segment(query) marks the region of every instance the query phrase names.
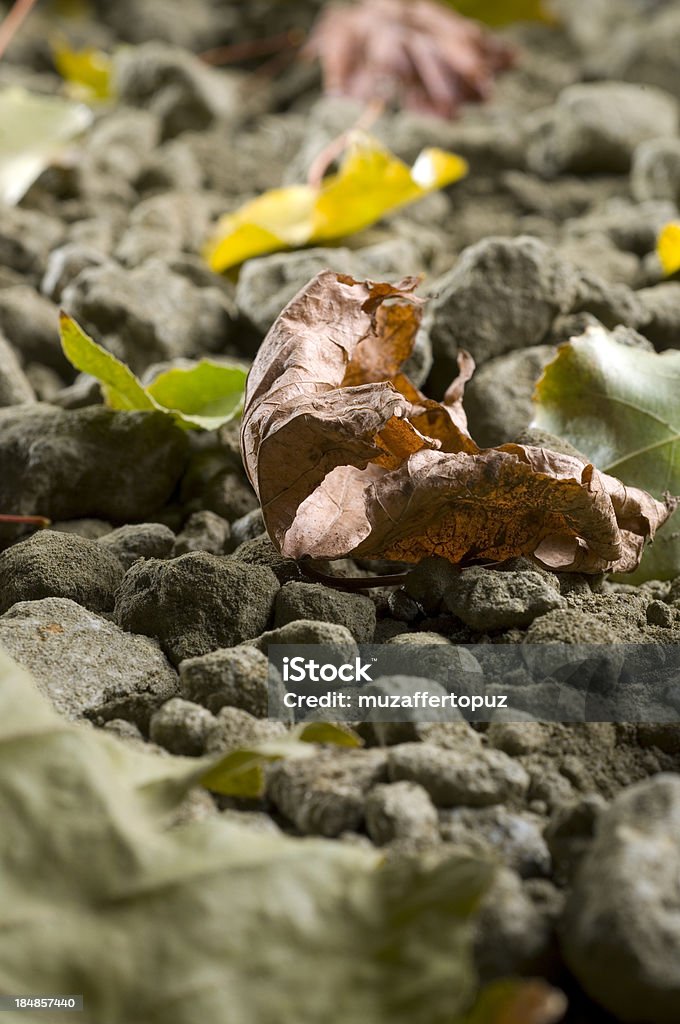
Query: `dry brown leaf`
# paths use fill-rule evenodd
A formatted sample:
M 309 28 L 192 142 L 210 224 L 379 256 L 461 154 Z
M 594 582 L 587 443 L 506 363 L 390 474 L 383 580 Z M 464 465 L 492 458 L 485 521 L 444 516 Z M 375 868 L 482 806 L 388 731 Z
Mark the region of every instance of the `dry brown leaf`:
M 362 0 L 358 4 L 327 7 L 317 24 L 306 48 L 307 55 L 320 58 L 323 70 L 325 91 L 330 94 L 342 95 L 368 102 L 379 100 L 422 112 L 445 117 L 455 117 L 462 102 L 485 100 L 491 91 L 494 75 L 512 64 L 513 51 L 481 25 L 428 0 Z
M 462 402 L 464 387 L 475 366 L 468 353 L 459 356 L 459 373 L 442 404 L 424 397 L 400 370 L 413 348 L 422 313 L 422 301 L 412 295 L 418 279 L 407 279 L 396 285 L 379 284 L 325 271 L 316 276 L 286 307 L 261 345 L 247 382 L 241 439 L 245 468 L 260 499 L 267 530 L 279 550 L 287 557 L 333 559 L 351 555 L 415 562 L 434 554 L 458 563 L 526 556 L 549 568 L 587 572 L 630 571 L 638 565 L 645 542 L 669 516 L 669 506 L 580 460 L 542 448 L 511 444 L 482 451 L 468 434 Z

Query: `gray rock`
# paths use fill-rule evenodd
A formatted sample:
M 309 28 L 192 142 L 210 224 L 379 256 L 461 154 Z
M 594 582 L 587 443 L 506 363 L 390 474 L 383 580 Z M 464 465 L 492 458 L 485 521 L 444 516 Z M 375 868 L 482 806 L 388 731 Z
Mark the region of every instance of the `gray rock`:
M 333 623 L 346 627 L 352 634 L 358 643 L 371 643 L 376 625 L 376 612 L 374 602 L 364 595 L 348 593 L 315 583 L 291 582 L 283 585 L 276 598 L 274 620 L 274 627 L 278 628 L 292 622 L 304 619 Z
M 523 641 L 527 644 L 613 644 L 620 643 L 622 638 L 614 627 L 592 613 L 565 607 L 540 616 L 529 627 Z
M 175 539 L 174 532 L 162 523 L 149 522 L 137 524 L 128 524 L 106 533 L 100 538 L 100 545 L 116 556 L 127 571 L 139 558 L 148 558 L 165 559 L 171 556 Z
M 263 533 L 251 540 L 242 542 L 232 553 L 232 557 L 248 564 L 267 566 L 274 572 L 281 584 L 300 579 L 301 573 L 296 561 L 282 556 L 276 549 L 266 533 Z
M 389 774 L 392 781 L 406 780 L 418 783 L 427 790 L 435 804 L 442 807 L 461 806 L 480 807 L 522 799 L 529 785 L 529 777 L 523 767 L 500 751 L 479 749 L 448 750 L 427 742 L 403 744 L 390 748 L 388 756 Z
M 640 261 L 637 254 L 620 249 L 607 235 L 594 232 L 582 237 L 567 235 L 557 248 L 559 255 L 579 268 L 601 277 L 607 281 L 624 284 L 631 287 L 637 284 L 640 273 Z
M 206 738 L 206 752 L 210 754 L 222 753 L 242 747 L 250 747 L 269 740 L 277 740 L 287 735 L 284 723 L 254 717 L 241 708 L 231 707 L 222 707 L 218 713 L 208 731 Z
M 51 524 L 50 529 L 59 532 L 70 534 L 75 534 L 90 540 L 98 540 L 109 533 L 113 532 L 113 528 L 110 523 L 104 521 L 99 519 L 87 518 L 82 518 L 63 521 L 56 521 Z M 113 552 L 123 564 L 118 552 Z
M 680 890 L 677 883 L 680 872 L 680 778 L 664 773 L 625 789 L 601 816 L 594 842 L 582 861 L 567 902 L 562 929 L 562 950 L 567 964 L 587 993 L 620 1021 L 628 1022 L 652 1021 L 656 1024 L 674 1024 L 680 1018 Z
M 232 548 L 235 549 L 246 542 L 253 540 L 264 533 L 264 523 L 261 510 L 260 508 L 255 508 L 238 519 L 231 522 L 230 535 Z
M 273 764 L 268 775 L 267 795 L 281 814 L 291 822 L 300 833 L 321 835 L 330 838 L 339 836 L 342 832 L 359 830 L 363 822 L 366 793 L 376 784 L 385 780 L 385 754 L 378 750 L 337 750 L 320 752 L 315 758 L 282 760 Z
M 680 99 L 679 65 L 678 56 L 680 52 L 680 12 L 675 5 L 660 5 L 656 15 L 628 20 L 620 15 L 617 7 L 616 22 L 617 31 L 612 35 L 608 46 L 598 48 L 597 59 L 592 62 L 598 73 L 613 78 L 650 85 L 666 90 Z
M 635 199 L 639 202 L 650 200 L 667 200 L 680 206 L 680 139 L 674 137 L 652 139 L 642 143 L 635 151 L 631 171 L 631 191 Z
M 145 729 L 151 711 L 177 693 L 177 676 L 154 640 L 126 633 L 105 619 L 64 598 L 48 598 L 16 604 L 0 618 L 0 643 L 12 657 L 32 673 L 40 689 L 59 712 L 68 718 L 80 717 L 129 718 Z
M 483 899 L 475 921 L 475 962 L 481 981 L 486 982 L 514 975 L 537 975 L 545 972 L 552 974 L 558 967 L 554 946 L 554 928 L 563 903 L 562 895 L 545 880 L 533 879 L 523 884 L 516 872 L 504 867 L 495 872 L 492 884 Z M 541 901 L 532 899 L 532 887 L 538 883 L 549 891 Z
M 116 597 L 115 620 L 128 630 L 156 637 L 174 664 L 220 648 L 232 646 L 256 636 L 265 628 L 270 618 L 279 584 L 270 570 L 202 552 L 191 552 L 169 561 L 150 559 L 134 564 L 126 575 Z
M 149 727 L 149 736 L 152 741 L 173 754 L 189 756 L 200 756 L 204 751 L 207 735 L 215 721 L 214 716 L 205 708 L 186 700 L 174 697 L 152 714 Z
M 190 551 L 203 551 L 217 555 L 224 553 L 230 537 L 230 527 L 228 522 L 215 513 L 207 510 L 193 513 L 185 523 L 174 543 L 174 556 L 186 553 Z
M 555 587 L 548 582 L 540 572 L 511 572 L 475 567 L 463 571 L 446 592 L 445 603 L 448 609 L 470 627 L 481 632 L 529 625 L 536 618 L 557 608 L 566 607 L 566 602 Z
M 321 645 L 329 647 L 335 652 L 347 658 L 354 657 L 357 653 L 357 647 L 353 636 L 345 626 L 312 620 L 299 620 L 263 633 L 255 639 L 248 641 L 248 645 L 266 653 L 270 644 L 275 645 L 293 644 L 298 645 Z
M 12 346 L 24 365 L 31 362 L 40 363 L 63 374 L 72 376 L 74 372 L 62 353 L 59 338 L 58 308 L 27 284 L 0 289 L 0 330 Z
M 613 329 L 622 324 L 630 328 L 645 329 L 649 316 L 637 293 L 632 291 L 627 285 L 607 281 L 603 278 L 588 271 L 581 270 L 578 295 L 573 306 L 573 314 L 590 314 L 606 328 Z M 559 332 L 564 330 L 564 324 L 559 320 L 554 324 L 555 332 L 551 331 L 546 340 L 551 344 L 559 344 L 562 340 L 559 336 Z M 591 322 L 583 326 L 594 326 Z
M 674 624 L 675 620 L 674 610 L 668 605 L 662 601 L 658 600 L 654 600 L 647 606 L 646 613 L 646 619 L 648 624 L 665 628 L 669 628 Z
M 107 116 L 96 121 L 84 141 L 84 170 L 86 177 L 110 178 L 129 183 L 138 175 L 144 159 L 154 151 L 158 143 L 160 131 L 159 119 L 148 109 L 135 110 L 125 106 L 118 106 L 108 112 Z M 100 196 L 100 185 L 86 181 L 85 188 L 93 190 L 95 195 Z
M 43 294 L 52 301 L 56 303 L 60 302 L 62 295 L 66 288 L 83 271 L 91 267 L 101 266 L 106 260 L 106 255 L 94 247 L 76 242 L 70 242 L 54 250 L 50 253 L 40 287 Z
M 538 239 L 527 237 L 508 239 L 491 237 L 465 250 L 451 271 L 433 284 L 437 295 L 431 300 L 426 317 L 433 348 L 434 364 L 431 381 L 440 393 L 457 374 L 456 356 L 460 348 L 468 349 L 480 366 L 492 358 L 513 350 L 541 344 L 556 316 L 571 310 L 579 291 L 579 276 L 575 268 L 560 260 L 551 249 Z
M 339 273 L 348 274 L 360 280 L 367 278 L 378 280 L 403 277 L 418 270 L 417 255 L 411 245 L 402 239 L 380 243 L 357 250 L 342 247 L 334 248 L 313 248 L 297 252 L 279 253 L 246 261 L 239 276 L 236 299 L 239 310 L 264 336 L 278 315 L 299 290 L 321 271 L 330 268 Z
M 180 684 L 183 696 L 204 706 L 214 713 L 224 706 L 237 707 L 258 718 L 266 718 L 268 711 L 268 661 L 265 655 L 254 647 L 243 647 L 219 649 L 202 656 L 182 661 L 179 666 Z
M 84 270 L 65 290 L 62 297 L 63 307 L 97 340 L 125 362 L 136 372 L 141 373 L 152 363 L 224 350 L 232 332 L 231 306 L 223 291 L 217 287 L 199 288 L 171 270 L 161 260 L 153 260 L 131 270 L 110 263 Z
M 470 433 L 481 447 L 492 447 L 511 441 L 519 432 L 527 427 L 533 416 L 532 397 L 535 385 L 545 366 L 555 357 L 556 349 L 548 344 L 526 348 L 491 359 L 480 368 L 466 387 L 464 402 Z
M 180 498 L 185 507 L 193 511 L 204 509 L 210 510 L 230 522 L 243 516 L 260 506 L 255 493 L 243 474 L 240 464 L 236 466 L 229 452 L 208 450 L 195 453 L 182 483 Z
M 37 211 L 24 209 L 20 207 L 3 206 L 0 230 L 0 266 L 11 268 L 36 285 L 43 275 L 49 252 L 60 244 L 65 234 L 65 227 L 59 220 Z
M 65 411 L 46 405 L 0 409 L 0 506 L 28 514 L 42 514 L 54 520 L 87 517 L 117 520 L 141 519 L 153 514 L 169 497 L 182 471 L 188 444 L 186 434 L 164 415 L 144 412 L 116 412 L 99 407 Z
M 551 856 L 542 833 L 545 822 L 541 817 L 529 812 L 515 812 L 501 806 L 480 809 L 462 808 L 441 811 L 438 817 L 442 841 L 466 848 L 476 856 L 500 861 L 524 878 L 543 877 L 550 874 Z
M 198 192 L 168 192 L 144 200 L 135 208 L 130 217 L 129 224 L 115 251 L 115 258 L 128 267 L 135 267 L 154 257 L 167 260 L 169 256 L 185 251 L 199 252 L 207 235 L 214 211 L 215 199 L 211 194 Z
M 365 816 L 367 833 L 375 844 L 382 845 L 401 839 L 411 839 L 420 843 L 431 845 L 437 841 L 438 814 L 425 788 L 410 782 L 404 781 L 390 784 L 377 785 L 368 793 L 365 803 Z
M 680 336 L 680 282 L 667 281 L 650 288 L 642 289 L 636 293 L 638 300 L 642 305 L 647 316 L 647 321 L 644 327 L 644 333 L 654 344 L 657 349 L 678 348 L 680 344 L 678 340 Z
M 203 186 L 203 171 L 193 151 L 182 139 L 174 139 L 157 148 L 143 164 L 135 183 L 137 190 L 142 193 L 160 193 L 175 190 L 198 192 Z
M 148 110 L 160 119 L 163 139 L 172 138 L 187 130 L 197 131 L 208 127 L 216 120 L 239 121 L 248 104 L 242 76 L 233 72 L 218 71 L 182 49 L 155 42 L 147 42 L 133 48 L 121 48 L 116 60 L 116 82 L 120 101 Z
M 14 350 L 0 333 L 0 407 L 14 406 L 27 402 L 35 402 L 36 398 L 34 390 L 30 382 L 22 370 Z
M 489 726 L 486 733 L 487 742 L 493 747 L 502 751 L 510 756 L 516 757 L 534 752 L 548 745 L 550 740 L 549 729 L 542 723 L 530 721 L 498 721 L 494 720 Z
M 622 173 L 629 170 L 633 154 L 637 146 L 648 139 L 676 134 L 678 122 L 678 107 L 674 98 L 663 91 L 620 82 L 609 81 L 572 85 L 562 91 L 554 107 L 529 116 L 528 169 L 548 178 L 567 172 L 580 174 L 599 173 Z
M 598 822 L 607 805 L 605 800 L 597 794 L 590 793 L 576 799 L 559 805 L 555 808 L 545 829 L 544 835 L 553 861 L 554 875 L 559 884 L 571 884 L 578 866 L 592 844 Z
M 429 615 L 435 615 L 440 611 L 446 590 L 455 582 L 460 570 L 447 559 L 440 557 L 433 556 L 424 559 L 415 566 L 408 574 L 404 584 L 404 591 L 410 597 Z
M 97 542 L 76 535 L 44 530 L 0 553 L 0 614 L 18 602 L 37 600 L 50 597 L 67 598 L 95 612 L 105 612 L 113 609 L 115 592 L 124 575 L 123 567 L 115 556 L 101 547 Z

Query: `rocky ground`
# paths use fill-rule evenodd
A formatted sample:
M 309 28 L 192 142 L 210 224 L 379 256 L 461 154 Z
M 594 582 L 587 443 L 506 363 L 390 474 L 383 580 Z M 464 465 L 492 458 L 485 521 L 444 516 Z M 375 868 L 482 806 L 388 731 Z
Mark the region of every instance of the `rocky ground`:
M 136 44 L 123 61 L 117 104 L 103 109 L 73 157 L 44 172 L 19 206 L 0 210 L 0 511 L 48 515 L 54 526 L 31 537 L 4 526 L 0 553 L 0 644 L 35 676 L 61 713 L 151 748 L 190 756 L 232 749 L 286 731 L 267 718 L 266 649 L 268 642 L 422 644 L 679 643 L 680 580 L 632 587 L 601 578 L 547 573 L 522 560 L 494 569 L 456 571 L 435 559 L 422 564 L 403 586 L 348 593 L 311 581 L 273 548 L 241 465 L 237 427 L 188 436 L 161 416 L 107 411 L 92 380 L 76 376 L 59 351 L 56 314 L 59 304 L 141 376 L 160 363 L 210 352 L 249 359 L 284 303 L 323 267 L 378 279 L 422 272 L 430 295 L 419 380 L 438 398 L 451 378 L 459 345 L 471 350 L 479 368 L 465 399 L 472 435 L 485 446 L 530 437 L 531 386 L 558 343 L 588 324 L 603 323 L 632 345 L 662 349 L 680 344 L 680 282 L 663 282 L 654 249 L 658 227 L 677 216 L 680 199 L 680 3 L 563 2 L 561 29 L 537 25 L 506 30 L 520 50 L 518 65 L 499 80 L 493 101 L 450 123 L 404 114 L 383 115 L 374 132 L 409 161 L 427 144 L 453 149 L 471 162 L 470 177 L 333 249 L 313 249 L 250 260 L 235 280 L 211 274 L 199 253 L 212 220 L 267 188 L 302 179 L 313 155 L 358 116 L 351 103 L 321 98 L 316 68 L 292 65 L 273 79 L 239 70 L 210 70 L 193 54 L 209 46 L 263 32 L 308 22 L 315 5 L 287 5 L 270 17 L 267 3 L 102 2 L 82 37 L 107 49 L 123 39 Z M 677 1024 L 680 1012 L 680 700 L 677 688 L 659 701 L 659 725 L 492 722 L 407 723 L 390 731 L 362 728 L 363 749 L 321 749 L 314 760 L 278 763 L 269 770 L 266 797 L 260 802 L 224 801 L 199 793 L 185 813 L 236 815 L 252 827 L 382 846 L 388 853 L 450 843 L 496 859 L 501 867 L 478 924 L 477 959 L 483 979 L 514 973 L 545 976 L 569 992 L 573 1024 L 619 1021 Z M 0 65 L 0 83 L 18 82 L 40 91 L 55 90 L 45 15 L 33 16 Z M 345 562 L 329 571 L 361 576 L 376 566 Z

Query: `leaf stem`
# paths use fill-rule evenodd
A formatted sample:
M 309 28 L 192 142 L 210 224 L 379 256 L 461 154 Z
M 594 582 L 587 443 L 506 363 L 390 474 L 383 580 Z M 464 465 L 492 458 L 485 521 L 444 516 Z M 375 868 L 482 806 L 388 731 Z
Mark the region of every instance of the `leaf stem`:
M 344 132 L 331 140 L 314 159 L 308 171 L 307 181 L 309 185 L 316 188 L 320 187 L 323 179 L 329 167 L 342 153 L 346 147 L 351 133 L 357 131 L 367 131 L 378 119 L 385 110 L 385 102 L 381 99 L 377 99 L 368 104 L 354 124 Z
M 33 525 L 42 528 L 48 528 L 51 524 L 51 520 L 47 517 L 36 515 L 26 515 L 0 514 L 0 523 L 8 523 L 29 525 Z
M 289 48 L 297 48 L 303 44 L 306 37 L 304 31 L 297 27 L 270 37 L 252 40 L 226 46 L 217 47 L 203 52 L 199 55 L 203 61 L 217 66 L 245 61 L 250 59 L 278 54 Z
M 11 41 L 34 6 L 37 0 L 15 0 L 13 5 L 0 24 L 0 59 L 3 56 Z
M 363 577 L 341 577 L 324 573 L 312 566 L 310 559 L 303 559 L 298 562 L 301 572 L 314 581 L 324 583 L 325 585 L 349 591 L 355 591 L 377 587 L 390 586 L 401 586 L 405 581 L 410 572 L 404 572 L 386 575 Z

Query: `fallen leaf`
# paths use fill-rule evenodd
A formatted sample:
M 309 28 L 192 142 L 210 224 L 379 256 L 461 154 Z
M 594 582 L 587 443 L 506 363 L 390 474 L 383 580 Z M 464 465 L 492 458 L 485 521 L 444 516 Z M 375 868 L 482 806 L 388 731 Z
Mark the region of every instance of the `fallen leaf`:
M 627 484 L 643 488 L 659 498 L 666 492 L 680 495 L 680 351 L 670 350 L 659 354 L 619 344 L 603 328 L 589 328 L 583 335 L 560 347 L 557 356 L 546 368 L 536 388 L 535 425 L 563 437 L 585 454 L 606 473 L 613 473 Z M 676 512 L 653 545 L 646 550 L 640 568 L 633 578 L 637 583 L 649 579 L 670 579 L 680 575 L 680 512 Z
M 93 115 L 87 106 L 58 97 L 31 93 L 20 87 L 12 86 L 0 90 L 0 202 L 10 205 L 17 204 L 42 172 L 58 157 L 64 146 L 89 126 Z
M 434 554 L 458 563 L 480 560 L 498 561 L 525 554 L 548 568 L 589 572 L 634 570 L 645 543 L 670 514 L 669 506 L 602 473 L 584 461 L 541 448 L 512 444 L 482 451 L 468 435 L 462 403 L 464 384 L 475 366 L 466 352 L 459 356 L 460 374 L 441 403 L 426 399 L 399 370 L 412 348 L 421 318 L 421 303 L 411 295 L 417 282 L 411 278 L 396 285 L 361 282 L 326 270 L 313 279 L 286 307 L 263 342 L 249 374 L 241 432 L 242 453 L 249 478 L 259 496 L 267 530 L 278 550 L 287 557 L 333 559 L 352 555 L 415 562 Z
M 555 17 L 544 0 L 444 0 L 465 17 L 476 19 L 492 26 L 501 26 L 520 21 L 539 21 L 550 24 L 555 22 Z
M 127 366 L 86 334 L 75 320 L 62 311 L 60 317 L 60 332 L 62 348 L 66 357 L 75 368 L 94 377 L 99 381 L 106 404 L 113 409 L 159 411 L 171 416 L 181 426 L 192 429 L 215 430 L 241 413 L 246 372 L 241 366 L 205 359 L 187 367 L 176 367 L 159 373 L 146 387 Z
M 353 1024 L 448 1024 L 460 1020 L 474 998 L 476 985 L 472 960 L 472 916 L 493 870 L 489 865 L 459 854 L 385 859 L 380 852 L 344 843 L 265 834 L 215 817 L 167 828 L 194 780 L 192 759 L 159 756 L 134 749 L 106 733 L 65 722 L 49 708 L 29 677 L 0 651 L 0 866 L 4 885 L 0 910 L 0 991 L 12 993 L 83 993 L 86 1024 L 187 1024 L 222 1021 L 309 1024 L 339 1019 Z
M 304 53 L 321 61 L 325 93 L 350 97 L 366 102 L 380 100 L 413 110 L 446 118 L 455 117 L 464 102 L 485 100 L 491 91 L 494 75 L 512 64 L 513 51 L 507 44 L 491 35 L 483 26 L 427 0 L 361 0 L 354 5 L 332 5 L 325 8 L 313 30 Z
M 220 272 L 255 256 L 283 249 L 322 243 L 352 234 L 371 226 L 386 214 L 415 201 L 458 180 L 467 173 L 467 164 L 462 158 L 435 148 L 425 149 L 410 168 L 370 136 L 356 131 L 351 137 L 338 173 L 328 177 L 319 186 L 297 185 L 269 191 L 219 220 L 205 249 L 204 255 L 212 270 Z
M 74 98 L 90 101 L 100 101 L 110 99 L 113 94 L 113 62 L 111 57 L 103 51 L 92 47 L 73 49 L 62 39 L 53 44 L 52 50 L 54 63 L 57 71 L 66 82 Z
M 674 274 L 680 270 L 680 222 L 671 222 L 664 227 L 659 235 L 657 243 L 657 253 L 664 273 L 669 276 Z
M 509 978 L 494 982 L 482 991 L 473 1009 L 465 1019 L 465 1024 L 555 1024 L 562 1020 L 567 1008 L 567 1000 L 563 993 L 541 980 L 535 979 L 526 980 Z

